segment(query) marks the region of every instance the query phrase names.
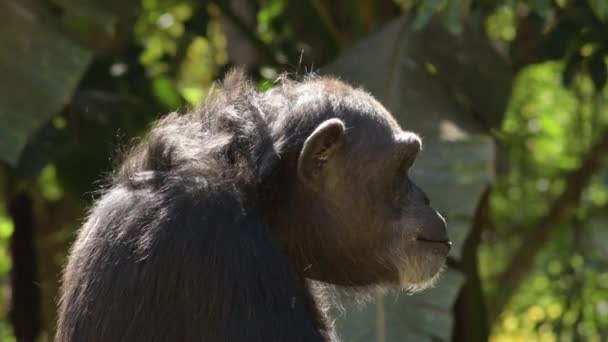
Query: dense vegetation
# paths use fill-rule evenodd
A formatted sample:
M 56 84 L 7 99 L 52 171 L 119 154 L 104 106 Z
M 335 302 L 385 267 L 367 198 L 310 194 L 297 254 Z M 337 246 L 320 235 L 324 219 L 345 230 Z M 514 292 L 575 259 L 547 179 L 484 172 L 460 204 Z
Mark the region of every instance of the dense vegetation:
M 480 200 L 473 230 L 466 244 L 461 268 L 478 286 L 466 286 L 467 302 L 479 309 L 468 319 L 456 321 L 455 331 L 475 331 L 468 340 L 484 340 L 487 332 L 493 341 L 534 340 L 581 340 L 600 341 L 608 339 L 608 166 L 608 94 L 606 90 L 608 43 L 608 3 L 604 0 L 375 0 L 303 1 L 269 0 L 248 1 L 140 0 L 80 1 L 72 0 L 7 0 L 0 9 L 10 17 L 0 26 L 0 46 L 37 46 L 38 51 L 23 50 L 25 56 L 46 56 L 55 63 L 34 64 L 31 59 L 6 54 L 0 57 L 0 69 L 7 73 L 0 82 L 0 137 L 0 204 L 0 340 L 29 340 L 52 335 L 58 274 L 68 247 L 102 176 L 112 169 L 112 159 L 162 113 L 199 104 L 217 79 L 233 65 L 244 65 L 263 90 L 283 71 L 302 74 L 326 65 L 387 22 L 402 15 L 412 16 L 412 29 L 421 31 L 437 16 L 448 31 L 455 36 L 469 34 L 464 27 L 469 18 L 477 18 L 484 24 L 482 29 L 516 75 L 502 124 L 487 129 L 497 145 L 495 183 Z M 22 13 L 36 14 L 40 32 L 27 26 Z

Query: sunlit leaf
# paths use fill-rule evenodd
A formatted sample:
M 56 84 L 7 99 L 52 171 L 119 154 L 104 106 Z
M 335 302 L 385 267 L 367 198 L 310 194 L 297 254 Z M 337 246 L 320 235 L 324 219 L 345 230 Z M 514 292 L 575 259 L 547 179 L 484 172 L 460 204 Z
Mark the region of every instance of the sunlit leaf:
M 225 35 L 222 29 L 218 12 L 216 17 L 209 21 L 207 29 L 208 37 L 197 37 L 193 39 L 188 48 L 184 60 L 180 66 L 177 81 L 179 87 L 179 91 L 190 104 L 199 104 L 207 94 L 212 84 L 218 75 L 219 70 L 228 62 L 227 47 L 227 43 Z
M 176 20 L 183 22 L 189 20 L 192 16 L 192 6 L 188 4 L 183 3 L 177 5 L 171 9 L 171 13 L 175 16 Z
M 197 105 L 202 103 L 208 92 L 208 88 L 205 88 L 201 87 L 181 87 L 180 92 L 186 101 L 192 105 Z
M 209 22 L 207 31 L 208 33 L 208 38 L 213 49 L 213 55 L 214 63 L 218 66 L 222 66 L 228 63 L 227 44 L 226 37 L 222 29 L 220 20 L 216 19 Z
M 161 102 L 168 108 L 173 109 L 178 108 L 181 104 L 181 98 L 179 94 L 176 90 L 174 85 L 172 81 L 168 78 L 160 76 L 157 76 L 152 82 L 154 93 L 159 100 Z
M 59 199 L 63 196 L 63 191 L 58 181 L 57 176 L 56 168 L 52 165 L 47 165 L 42 171 L 38 180 L 38 184 L 42 194 L 48 201 L 55 201 Z
M 172 36 L 174 38 L 180 38 L 184 33 L 185 29 L 183 24 L 178 22 L 179 23 L 175 23 L 167 30 L 171 37 Z
M 512 41 L 516 35 L 516 30 L 517 26 L 515 13 L 512 7 L 507 5 L 503 5 L 498 7 L 492 14 L 487 17 L 486 22 L 486 29 L 489 35 L 492 39 L 505 41 L 508 42 Z
M 430 19 L 440 8 L 442 4 L 443 0 L 423 0 L 422 4 L 418 8 L 416 16 L 413 25 L 414 29 L 418 30 L 422 28 L 427 24 Z
M 4 216 L 0 215 L 0 239 L 6 239 L 8 238 L 12 235 L 14 230 L 14 226 L 11 220 L 6 216 Z
M 608 19 L 608 1 L 602 0 L 587 0 L 594 13 L 600 20 L 604 21 Z
M 7 247 L 3 246 L 1 247 L 0 248 L 0 275 L 4 275 L 8 273 L 10 270 L 12 266 L 12 261 L 10 255 L 8 250 L 7 252 Z
M 454 34 L 458 34 L 462 33 L 463 27 L 463 12 L 464 12 L 462 0 L 448 0 L 447 5 L 444 10 L 444 21 L 449 31 Z
M 258 11 L 257 18 L 257 24 L 258 22 L 257 30 L 259 35 L 262 40 L 266 42 L 270 42 L 274 39 L 277 34 L 273 29 L 272 24 L 273 20 L 283 13 L 287 4 L 287 0 L 270 0 L 264 3 L 266 4 Z
M 145 48 L 143 52 L 140 57 L 140 62 L 144 65 L 149 65 L 157 60 L 162 57 L 163 53 L 163 45 L 161 36 L 150 36 L 146 41 Z

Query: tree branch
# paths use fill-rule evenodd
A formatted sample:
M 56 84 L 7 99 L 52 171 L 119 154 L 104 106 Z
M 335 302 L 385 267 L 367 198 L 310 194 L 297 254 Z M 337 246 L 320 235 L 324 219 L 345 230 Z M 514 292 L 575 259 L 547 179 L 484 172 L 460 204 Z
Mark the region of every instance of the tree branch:
M 507 305 L 525 277 L 533 267 L 534 260 L 538 252 L 555 231 L 559 229 L 561 224 L 571 217 L 577 207 L 583 192 L 588 185 L 592 177 L 600 168 L 605 158 L 608 154 L 608 130 L 605 130 L 598 141 L 591 147 L 582 159 L 580 167 L 567 175 L 566 180 L 566 188 L 554 202 L 545 216 L 540 219 L 537 224 L 527 235 L 523 240 L 523 244 L 516 250 L 513 257 L 499 278 L 500 289 L 494 296 L 490 310 L 490 322 L 494 322 Z

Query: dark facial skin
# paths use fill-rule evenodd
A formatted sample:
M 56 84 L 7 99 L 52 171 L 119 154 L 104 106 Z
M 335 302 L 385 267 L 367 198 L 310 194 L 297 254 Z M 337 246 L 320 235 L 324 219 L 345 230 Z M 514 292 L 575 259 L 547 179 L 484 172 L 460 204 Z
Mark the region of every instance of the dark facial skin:
M 363 115 L 344 115 L 340 118 L 331 118 L 324 121 L 310 134 L 292 167 L 298 171 L 288 170 L 290 182 L 297 184 L 288 199 L 278 203 L 286 203 L 275 217 L 278 238 L 297 267 L 307 277 L 344 286 L 364 286 L 374 284 L 385 284 L 410 289 L 423 288 L 435 279 L 444 264 L 451 245 L 447 235 L 445 220 L 431 206 L 427 195 L 410 180 L 408 173 L 422 147 L 421 140 L 416 134 L 404 131 L 380 104 L 368 95 L 356 90 L 350 90 L 354 98 L 364 103 L 350 103 L 353 114 L 360 108 L 370 108 L 374 112 Z

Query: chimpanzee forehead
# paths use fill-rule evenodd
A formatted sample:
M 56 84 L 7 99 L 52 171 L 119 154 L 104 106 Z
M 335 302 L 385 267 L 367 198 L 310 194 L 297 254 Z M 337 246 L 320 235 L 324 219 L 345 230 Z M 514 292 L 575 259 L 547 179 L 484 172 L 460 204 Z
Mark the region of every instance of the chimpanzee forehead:
M 347 135 L 350 142 L 354 148 L 354 152 L 359 162 L 374 165 L 385 173 L 387 169 L 397 169 L 401 165 L 408 161 L 413 161 L 417 156 L 422 148 L 422 142 L 419 136 L 412 132 L 402 130 L 398 125 L 393 125 L 391 121 L 391 117 L 384 117 L 380 120 L 367 117 L 356 121 L 352 126 L 347 124 Z

